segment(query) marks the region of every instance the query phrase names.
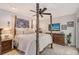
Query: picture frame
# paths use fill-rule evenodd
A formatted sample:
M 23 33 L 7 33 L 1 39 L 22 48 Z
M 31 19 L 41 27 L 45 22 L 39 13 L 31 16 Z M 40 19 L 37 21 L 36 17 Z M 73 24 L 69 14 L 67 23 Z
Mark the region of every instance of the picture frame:
M 70 27 L 74 27 L 74 21 L 69 21 L 68 23 L 67 21 L 67 26 Z
M 67 25 L 61 25 L 61 29 L 63 30 L 67 30 Z
M 53 23 L 51 26 L 49 23 L 49 32 L 50 30 L 55 31 L 60 31 L 60 23 Z
M 16 28 L 29 28 L 29 21 L 24 19 L 18 18 L 16 20 Z

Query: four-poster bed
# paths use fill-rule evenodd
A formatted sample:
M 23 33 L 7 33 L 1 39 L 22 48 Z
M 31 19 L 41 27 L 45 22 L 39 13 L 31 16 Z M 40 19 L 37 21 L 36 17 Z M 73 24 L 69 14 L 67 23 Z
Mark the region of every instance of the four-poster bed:
M 39 13 L 44 15 L 49 15 L 50 16 L 50 24 L 52 24 L 52 16 L 51 13 L 44 13 L 43 12 L 41 13 L 42 10 L 39 11 L 39 3 L 36 4 L 36 11 L 38 12 L 36 13 L 36 33 L 31 33 L 31 34 L 22 34 L 22 35 L 16 35 L 16 33 L 17 31 L 16 31 L 16 24 L 15 24 L 16 22 L 15 21 L 18 18 L 15 16 L 15 19 L 14 22 L 15 22 L 14 24 L 14 38 L 15 38 L 15 40 L 18 44 L 17 44 L 18 45 L 18 49 L 26 53 L 25 54 L 28 54 L 27 52 L 28 52 L 27 50 L 30 50 L 30 49 L 28 49 L 31 44 L 35 46 L 33 48 L 37 48 L 33 50 L 32 48 L 32 51 L 31 52 L 33 52 L 34 54 L 39 55 L 41 51 L 42 52 L 48 45 L 51 44 L 51 49 L 53 46 L 52 46 L 52 42 L 54 42 L 52 41 L 52 37 L 51 36 L 52 35 L 52 31 L 51 31 L 51 35 L 48 34 L 43 34 L 43 33 L 41 34 L 41 33 L 39 33 Z M 46 9 L 46 8 L 43 8 Z M 34 44 L 34 43 L 36 43 Z M 43 10 L 44 11 L 44 10 Z M 33 43 L 33 44 L 32 43 Z M 34 50 L 35 50 L 35 51 Z M 33 51 L 34 51 L 34 52 Z
M 16 40 L 19 44 L 18 45 L 20 49 L 18 50 L 24 50 L 26 52 L 25 54 L 27 54 L 26 49 L 27 51 L 29 49 L 27 48 L 32 42 L 32 40 L 34 44 L 31 44 L 35 46 L 32 48 L 35 48 L 35 51 L 32 53 L 35 53 L 37 55 L 41 53 L 39 52 L 42 52 L 50 43 L 51 45 L 51 49 L 52 47 L 52 40 L 51 36 L 47 34 L 39 33 L 39 3 L 37 3 L 36 6 L 37 13 L 36 14 L 36 33 L 24 35 L 25 34 L 19 35 L 18 34 L 19 39 L 18 37 L 19 40 L 17 40 L 16 36 L 17 38 L 17 30 L 16 32 L 17 28 L 16 30 L 16 24 L 17 16 L 15 16 L 11 19 L 13 19 L 14 26 L 13 24 L 12 30 L 13 38 L 15 40 L 11 40 L 13 41 L 14 44 L 12 45 L 16 44 L 14 43 Z M 42 13 L 45 15 L 50 15 L 50 23 L 52 23 L 52 17 L 51 13 Z M 0 40 L 0 53 L 1 51 L 1 38 Z M 52 31 L 50 32 L 52 33 Z M 43 9 L 43 11 L 44 11 L 44 10 Z M 51 34 L 51 35 L 52 35 L 53 34 Z M 0 37 L 1 37 L 1 36 L 0 35 Z M 28 37 L 29 37 L 29 38 L 28 39 Z M 39 41 L 39 39 L 40 39 L 40 40 Z M 28 44 L 28 42 L 29 42 L 29 43 Z M 25 43 L 25 44 L 24 45 L 24 43 Z M 28 46 L 27 47 L 27 45 L 28 45 Z M 23 48 L 22 49 L 22 47 L 23 47 Z M 33 50 L 32 49 L 32 51 L 33 51 Z M 24 49 L 24 48 L 25 48 L 25 49 Z
M 14 22 L 14 24 L 13 31 L 14 31 L 13 34 L 13 38 L 15 38 L 16 32 L 16 22 L 17 16 L 14 16 L 14 20 L 13 18 Z

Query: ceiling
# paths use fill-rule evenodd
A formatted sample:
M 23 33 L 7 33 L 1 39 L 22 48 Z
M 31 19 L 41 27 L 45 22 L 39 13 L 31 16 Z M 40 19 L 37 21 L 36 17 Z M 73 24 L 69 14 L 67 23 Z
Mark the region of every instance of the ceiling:
M 47 12 L 48 12 L 52 13 L 53 17 L 58 17 L 66 15 L 74 14 L 78 9 L 79 8 L 79 4 L 77 3 L 41 3 L 40 6 L 40 8 L 46 7 L 47 9 L 46 13 Z M 34 3 L 15 3 L 17 4 L 13 3 L 8 3 L 10 4 L 6 3 L 0 3 L 0 9 L 9 11 L 13 13 L 22 15 L 26 17 L 33 18 L 32 16 L 36 14 L 32 12 L 29 11 L 32 10 L 36 10 L 36 4 Z

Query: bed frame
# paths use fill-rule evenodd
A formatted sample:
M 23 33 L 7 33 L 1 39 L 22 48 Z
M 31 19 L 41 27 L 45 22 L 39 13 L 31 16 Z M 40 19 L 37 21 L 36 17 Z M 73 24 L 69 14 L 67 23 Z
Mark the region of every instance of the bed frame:
M 39 49 L 39 3 L 36 3 L 36 13 L 37 11 L 36 16 L 36 55 L 39 55 L 40 54 Z M 50 25 L 53 25 L 52 24 L 52 14 L 50 13 L 48 13 L 46 14 L 50 16 Z M 52 39 L 51 48 L 53 48 L 53 41 Z M 52 30 L 50 30 L 51 34 L 51 38 L 52 36 Z M 52 26 L 50 26 L 50 27 L 51 27 Z
M 37 11 L 36 16 L 36 55 L 39 55 L 40 54 L 39 49 L 39 3 L 36 3 L 36 13 Z M 16 34 L 16 21 L 17 17 L 15 15 L 14 26 L 14 38 Z M 52 24 L 52 14 L 50 13 L 48 13 L 46 14 L 50 16 L 50 25 Z M 51 48 L 53 48 L 53 41 L 52 39 Z M 50 30 L 51 34 L 51 38 L 52 36 L 52 30 Z M 52 26 L 50 26 L 50 27 L 51 27 Z

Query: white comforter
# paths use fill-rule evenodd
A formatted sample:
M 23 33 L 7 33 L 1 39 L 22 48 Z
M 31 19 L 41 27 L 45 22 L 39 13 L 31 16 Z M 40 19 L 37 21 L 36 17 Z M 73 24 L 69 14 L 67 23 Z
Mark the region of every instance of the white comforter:
M 17 35 L 15 39 L 16 43 L 18 43 L 18 49 L 25 52 L 25 54 L 29 55 L 33 54 L 31 55 L 35 55 L 36 53 L 36 34 L 34 32 L 33 34 L 29 34 L 21 35 Z M 40 34 L 39 37 L 39 51 L 41 52 L 47 45 L 52 43 L 52 39 L 50 35 L 48 34 Z

